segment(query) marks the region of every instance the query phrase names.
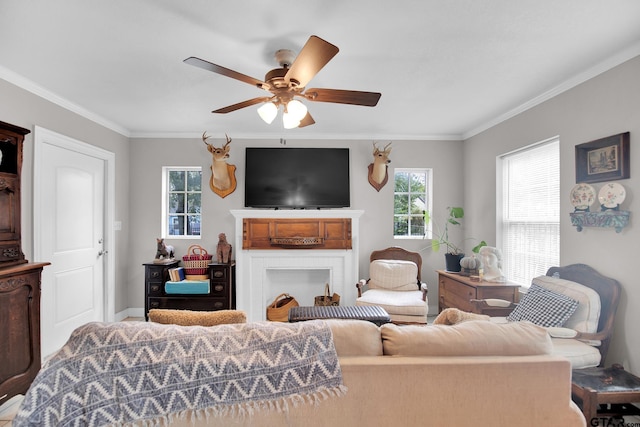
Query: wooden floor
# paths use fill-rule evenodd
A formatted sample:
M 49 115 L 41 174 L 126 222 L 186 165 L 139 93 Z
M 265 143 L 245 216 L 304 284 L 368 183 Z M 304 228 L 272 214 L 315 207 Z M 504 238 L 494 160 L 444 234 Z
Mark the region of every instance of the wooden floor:
M 19 395 L 15 396 L 0 406 L 0 427 L 7 427 L 11 426 L 11 422 L 15 416 L 17 412 L 19 406 L 23 399 L 23 396 Z

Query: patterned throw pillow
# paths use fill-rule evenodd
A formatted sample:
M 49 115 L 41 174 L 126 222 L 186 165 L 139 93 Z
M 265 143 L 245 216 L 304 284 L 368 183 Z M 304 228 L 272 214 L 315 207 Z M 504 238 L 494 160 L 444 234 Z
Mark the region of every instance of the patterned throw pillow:
M 507 321 L 520 321 L 525 320 L 544 327 L 558 327 L 563 326 L 566 321 L 577 309 L 579 302 L 569 297 L 549 290 L 533 283 L 516 308 L 507 317 Z

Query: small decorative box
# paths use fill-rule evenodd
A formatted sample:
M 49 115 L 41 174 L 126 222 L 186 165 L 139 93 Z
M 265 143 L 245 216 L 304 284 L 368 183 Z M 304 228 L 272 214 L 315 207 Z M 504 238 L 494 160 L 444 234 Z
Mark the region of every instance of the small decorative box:
M 210 291 L 210 287 L 209 280 L 182 280 L 184 281 L 173 282 L 169 281 L 165 283 L 165 293 L 170 294 L 208 294 Z

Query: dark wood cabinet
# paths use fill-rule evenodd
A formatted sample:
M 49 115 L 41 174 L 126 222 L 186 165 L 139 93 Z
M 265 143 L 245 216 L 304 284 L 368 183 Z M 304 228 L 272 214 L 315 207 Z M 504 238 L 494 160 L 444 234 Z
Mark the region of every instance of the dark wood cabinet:
M 0 344 L 3 348 L 0 352 L 0 405 L 14 396 L 25 393 L 41 367 L 40 324 L 40 286 L 42 268 L 50 263 L 24 263 L 19 265 L 0 268 Z
M 0 121 L 0 268 L 27 262 L 21 248 L 21 209 L 20 205 L 21 195 L 21 170 L 23 154 L 23 145 L 24 137 L 31 132 L 26 129 L 6 123 Z
M 31 131 L 8 123 L 0 122 L 0 349 L 0 405 L 15 395 L 25 393 L 41 367 L 40 302 L 41 271 L 48 263 L 29 263 L 22 252 L 21 239 L 21 174 L 24 137 Z
M 147 263 L 143 264 L 145 269 L 145 320 L 148 320 L 148 313 L 151 308 L 161 308 L 156 306 L 155 307 L 150 304 L 151 298 L 165 296 L 164 287 L 165 283 L 169 280 L 169 269 L 178 267 L 180 262 L 177 260 L 171 263 Z
M 168 270 L 178 266 L 179 262 L 171 264 L 158 264 L 150 263 L 144 264 L 145 268 L 145 319 L 148 320 L 148 311 L 153 308 L 164 309 L 179 309 L 199 311 L 213 311 L 227 309 L 235 309 L 235 262 L 227 263 L 210 263 L 208 267 L 208 274 L 210 282 L 209 294 L 166 294 L 165 289 L 165 284 L 169 277 Z

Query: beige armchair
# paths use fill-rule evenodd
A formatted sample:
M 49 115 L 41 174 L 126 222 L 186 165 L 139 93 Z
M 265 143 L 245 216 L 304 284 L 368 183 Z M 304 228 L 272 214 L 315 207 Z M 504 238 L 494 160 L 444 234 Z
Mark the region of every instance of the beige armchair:
M 392 322 L 397 323 L 426 324 L 428 310 L 427 285 L 421 281 L 421 275 L 422 259 L 420 254 L 397 247 L 391 247 L 386 249 L 372 252 L 370 256 L 369 280 L 362 279 L 356 284 L 358 291 L 357 306 L 381 306 L 388 312 Z
M 532 284 L 537 284 L 555 293 L 567 296 L 579 302 L 578 308 L 566 321 L 562 327 L 549 327 L 548 331 L 554 345 L 554 354 L 565 356 L 570 360 L 574 369 L 595 366 L 604 366 L 613 331 L 615 316 L 621 293 L 621 284 L 616 280 L 602 275 L 590 266 L 583 264 L 573 264 L 567 266 L 550 268 L 544 276 L 533 279 Z M 474 312 L 479 313 L 499 307 L 504 310 L 513 310 L 518 305 L 503 300 L 471 300 L 475 307 Z M 506 321 L 507 317 L 491 317 L 492 322 Z M 543 312 L 548 308 L 540 307 L 539 312 Z M 524 302 L 524 296 L 520 304 Z

